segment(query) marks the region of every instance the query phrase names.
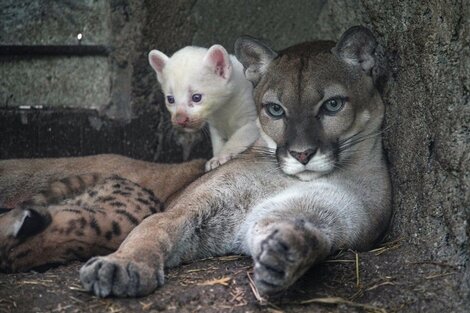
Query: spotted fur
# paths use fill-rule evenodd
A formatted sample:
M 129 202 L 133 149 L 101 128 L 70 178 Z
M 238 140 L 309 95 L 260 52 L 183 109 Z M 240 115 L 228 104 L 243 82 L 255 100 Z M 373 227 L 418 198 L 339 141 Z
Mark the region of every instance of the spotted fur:
M 148 216 L 163 210 L 164 202 L 172 194 L 203 173 L 204 159 L 176 165 L 166 165 L 139 161 L 112 155 L 79 158 L 34 160 L 14 160 L 0 161 L 0 193 L 8 207 L 12 203 L 14 208 L 4 208 L 0 210 L 0 272 L 17 272 L 54 264 L 62 264 L 73 259 L 86 260 L 92 256 L 108 254 L 116 250 L 130 231 Z M 24 190 L 12 189 L 9 185 L 22 186 L 30 184 L 32 190 Z M 57 172 L 57 168 L 63 168 L 69 176 L 62 178 L 63 173 Z M 48 184 L 52 177 L 57 179 Z M 44 190 L 38 192 L 38 185 Z M 91 173 L 92 169 L 100 172 Z
M 151 191 L 133 182 L 115 175 L 110 177 L 103 178 L 98 175 L 86 175 L 84 176 L 75 176 L 53 183 L 50 189 L 24 202 L 18 207 L 6 213 L 0 215 L 1 235 L 3 239 L 0 244 L 0 271 L 7 272 L 23 271 L 43 265 L 53 263 L 63 263 L 76 259 L 84 260 L 95 255 L 104 255 L 116 250 L 127 234 L 145 218 L 155 213 L 163 211 L 163 204 Z M 88 187 L 84 187 L 84 181 L 89 178 L 92 184 Z

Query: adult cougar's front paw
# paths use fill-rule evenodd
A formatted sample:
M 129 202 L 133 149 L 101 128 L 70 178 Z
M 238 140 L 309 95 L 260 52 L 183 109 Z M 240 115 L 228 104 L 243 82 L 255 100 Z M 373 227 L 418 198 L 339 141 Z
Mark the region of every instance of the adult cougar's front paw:
M 255 283 L 259 291 L 264 294 L 270 295 L 285 290 L 295 282 L 311 265 L 315 260 L 316 253 L 313 252 L 318 242 L 311 235 L 304 227 L 299 227 L 293 223 L 284 222 L 270 227 L 270 231 L 266 237 L 258 242 L 257 253 L 254 257 L 254 273 Z
M 207 172 L 212 170 L 216 168 L 234 158 L 235 154 L 223 154 L 212 158 L 212 159 L 206 162 L 205 167 L 205 171 Z
M 89 260 L 80 270 L 80 279 L 84 288 L 99 297 L 115 296 L 120 297 L 133 297 L 146 295 L 152 292 L 164 283 L 164 276 L 163 267 L 153 268 L 143 263 L 109 256 L 103 257 L 95 257 Z

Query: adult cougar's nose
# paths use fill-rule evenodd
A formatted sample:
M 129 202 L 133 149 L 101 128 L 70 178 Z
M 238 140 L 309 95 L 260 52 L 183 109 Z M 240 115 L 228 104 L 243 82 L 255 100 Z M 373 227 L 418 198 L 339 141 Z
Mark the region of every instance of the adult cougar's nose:
M 317 149 L 317 148 L 313 149 L 308 149 L 302 152 L 294 151 L 293 150 L 289 150 L 290 155 L 292 156 L 301 163 L 301 164 L 306 165 L 314 155 L 316 153 Z

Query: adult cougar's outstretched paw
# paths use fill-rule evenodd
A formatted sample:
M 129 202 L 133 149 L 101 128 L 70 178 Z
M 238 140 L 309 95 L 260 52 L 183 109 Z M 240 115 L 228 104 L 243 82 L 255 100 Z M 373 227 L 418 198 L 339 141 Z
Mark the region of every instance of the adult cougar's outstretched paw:
M 318 255 L 316 251 L 319 242 L 314 234 L 302 225 L 288 222 L 281 222 L 269 227 L 270 230 L 264 238 L 258 242 L 257 254 L 254 255 L 254 273 L 255 283 L 259 291 L 264 294 L 270 295 L 285 290 L 295 282 L 310 266 L 315 260 Z
M 80 270 L 80 279 L 84 288 L 99 297 L 115 296 L 118 297 L 131 297 L 147 295 L 153 291 L 164 283 L 164 278 L 163 265 L 158 268 L 153 268 L 143 263 L 124 259 L 117 258 L 112 256 L 106 256 L 104 257 L 96 257 L 89 260 Z

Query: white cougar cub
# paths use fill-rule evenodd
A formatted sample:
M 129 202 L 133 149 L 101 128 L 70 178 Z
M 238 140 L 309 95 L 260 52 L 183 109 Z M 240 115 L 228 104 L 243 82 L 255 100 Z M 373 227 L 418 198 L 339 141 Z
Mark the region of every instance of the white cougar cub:
M 253 90 L 252 84 L 245 78 L 242 64 L 233 56 L 229 55 L 221 45 L 215 45 L 208 49 L 191 46 L 185 47 L 173 54 L 170 58 L 160 51 L 152 50 L 149 54 L 149 60 L 150 64 L 157 74 L 157 78 L 164 92 L 166 106 L 171 114 L 171 121 L 174 126 L 188 132 L 194 132 L 201 129 L 207 122 L 209 128 L 213 151 L 213 158 L 206 163 L 206 171 L 212 170 L 242 152 L 258 138 L 259 132 L 255 122 L 257 115 L 252 94 Z

